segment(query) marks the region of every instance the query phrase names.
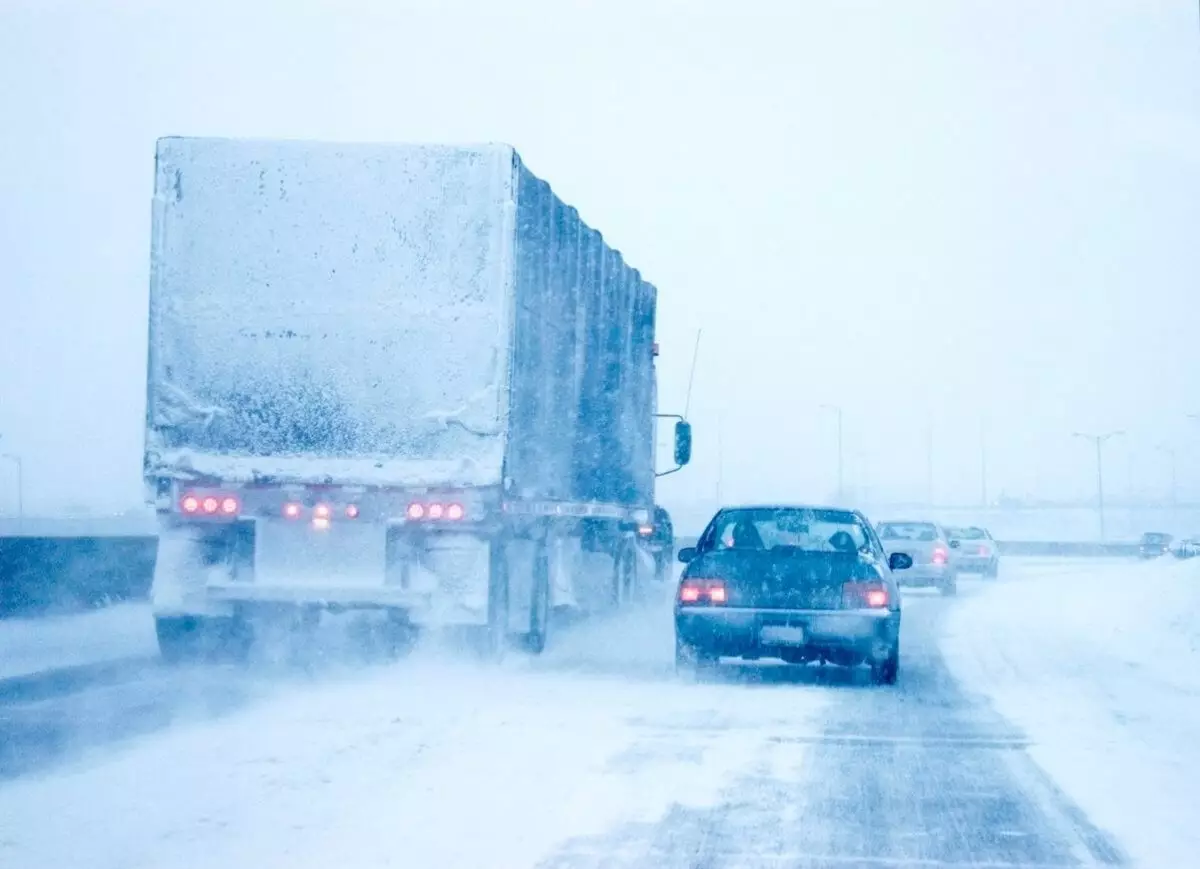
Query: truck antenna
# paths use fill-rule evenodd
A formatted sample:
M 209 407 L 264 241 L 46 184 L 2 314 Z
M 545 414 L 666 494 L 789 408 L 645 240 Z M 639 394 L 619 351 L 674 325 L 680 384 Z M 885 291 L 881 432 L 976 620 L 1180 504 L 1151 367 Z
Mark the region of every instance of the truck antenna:
M 690 402 L 698 356 L 698 352 L 702 333 L 702 328 L 697 330 L 697 334 L 694 349 L 692 364 L 690 373 L 687 393 L 685 401 L 685 406 L 683 415 L 686 420 L 690 407 Z

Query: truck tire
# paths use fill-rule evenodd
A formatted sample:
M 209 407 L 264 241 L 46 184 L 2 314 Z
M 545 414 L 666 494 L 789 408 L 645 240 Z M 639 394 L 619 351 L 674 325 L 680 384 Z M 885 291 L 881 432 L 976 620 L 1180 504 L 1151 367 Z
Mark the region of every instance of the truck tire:
M 483 632 L 483 655 L 489 659 L 498 659 L 502 657 L 507 643 L 509 600 L 509 573 L 506 547 L 502 542 L 492 541 L 489 562 L 487 624 Z
M 247 658 L 253 641 L 253 636 L 249 626 L 244 620 L 237 618 L 218 618 L 198 616 L 172 616 L 168 617 L 156 617 L 155 624 L 158 646 L 163 660 L 170 664 L 180 664 L 218 660 L 241 662 Z
M 532 589 L 529 620 L 530 630 L 524 636 L 524 645 L 529 652 L 536 655 L 541 654 L 546 646 L 551 612 L 550 601 L 550 558 L 548 541 L 539 541 L 533 563 Z
M 614 571 L 612 581 L 612 601 L 613 607 L 618 609 L 626 607 L 634 599 L 636 591 L 636 559 L 632 547 L 626 544 L 622 544 L 614 557 Z

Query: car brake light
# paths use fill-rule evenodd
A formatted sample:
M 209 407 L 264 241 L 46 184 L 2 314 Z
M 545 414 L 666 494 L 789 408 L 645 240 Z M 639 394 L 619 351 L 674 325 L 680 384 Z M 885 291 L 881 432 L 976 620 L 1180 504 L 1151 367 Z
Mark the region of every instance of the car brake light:
M 722 580 L 704 579 L 686 579 L 681 582 L 678 595 L 678 599 L 681 604 L 694 604 L 706 601 L 715 605 L 725 604 L 728 599 L 726 584 Z
M 843 584 L 842 591 L 842 608 L 849 609 L 872 608 L 876 609 L 888 607 L 890 596 L 887 586 L 877 581 L 851 581 Z
M 313 514 L 315 518 L 319 519 L 330 520 L 332 512 L 329 505 L 322 503 L 314 506 Z
M 942 564 L 946 563 L 948 556 L 948 552 L 944 549 L 939 548 L 934 550 L 932 557 L 932 562 L 935 564 Z
M 353 519 L 359 517 L 359 508 L 354 504 L 346 505 L 345 514 L 348 518 Z
M 295 502 L 289 502 L 283 506 L 283 515 L 289 519 L 296 519 L 301 515 L 302 509 L 300 504 Z
M 652 525 L 640 525 L 638 529 L 639 536 L 647 537 L 652 536 L 654 529 Z

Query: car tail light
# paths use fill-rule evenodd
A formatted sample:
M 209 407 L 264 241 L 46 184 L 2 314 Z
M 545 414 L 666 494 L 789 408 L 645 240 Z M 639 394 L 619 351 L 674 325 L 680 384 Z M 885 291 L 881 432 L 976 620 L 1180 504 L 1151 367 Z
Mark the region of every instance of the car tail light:
M 354 504 L 350 504 L 345 507 L 345 514 L 347 518 L 354 519 L 358 517 L 360 513 L 359 508 Z
M 651 525 L 640 525 L 638 529 L 639 535 L 643 537 L 648 537 L 652 536 L 655 528 Z
M 948 554 L 947 550 L 941 548 L 937 548 L 933 551 L 932 558 L 932 563 L 937 564 L 945 564 L 948 558 Z
M 986 545 L 982 545 L 978 547 L 978 554 L 982 556 L 986 556 L 990 555 L 990 549 Z
M 320 503 L 315 506 L 313 510 L 313 515 L 315 519 L 329 520 L 332 515 L 332 509 L 328 504 Z
M 302 512 L 302 505 L 296 502 L 290 502 L 285 504 L 282 511 L 285 518 L 292 519 L 298 519 Z
M 716 605 L 721 605 L 727 603 L 728 599 L 727 589 L 724 581 L 711 579 L 684 579 L 679 586 L 678 599 L 681 604 L 699 604 L 707 602 Z
M 875 581 L 853 581 L 844 583 L 842 589 L 842 607 L 846 609 L 853 609 L 870 608 L 875 609 L 886 608 L 890 601 L 890 596 L 887 586 L 883 583 Z

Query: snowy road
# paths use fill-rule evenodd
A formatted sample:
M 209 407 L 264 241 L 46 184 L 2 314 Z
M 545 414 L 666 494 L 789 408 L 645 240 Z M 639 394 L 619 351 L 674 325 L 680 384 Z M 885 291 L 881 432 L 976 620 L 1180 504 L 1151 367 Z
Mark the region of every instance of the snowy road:
M 880 689 L 837 669 L 731 666 L 709 684 L 682 684 L 672 677 L 669 601 L 563 632 L 540 660 L 514 655 L 499 666 L 482 666 L 426 649 L 393 666 L 296 673 L 284 668 L 170 670 L 153 664 L 116 664 L 57 681 L 47 676 L 0 684 L 0 864 L 30 868 L 80 865 L 80 843 L 88 843 L 86 865 L 101 867 L 321 866 L 492 867 L 579 869 L 595 867 L 1054 867 L 1126 864 L 1123 854 L 1034 764 L 1022 733 L 952 677 L 940 650 L 948 618 L 988 600 L 1000 587 L 967 579 L 957 600 L 915 592 L 906 597 L 901 685 Z M 1091 568 L 1078 562 L 1013 562 L 1001 584 L 1052 583 Z

